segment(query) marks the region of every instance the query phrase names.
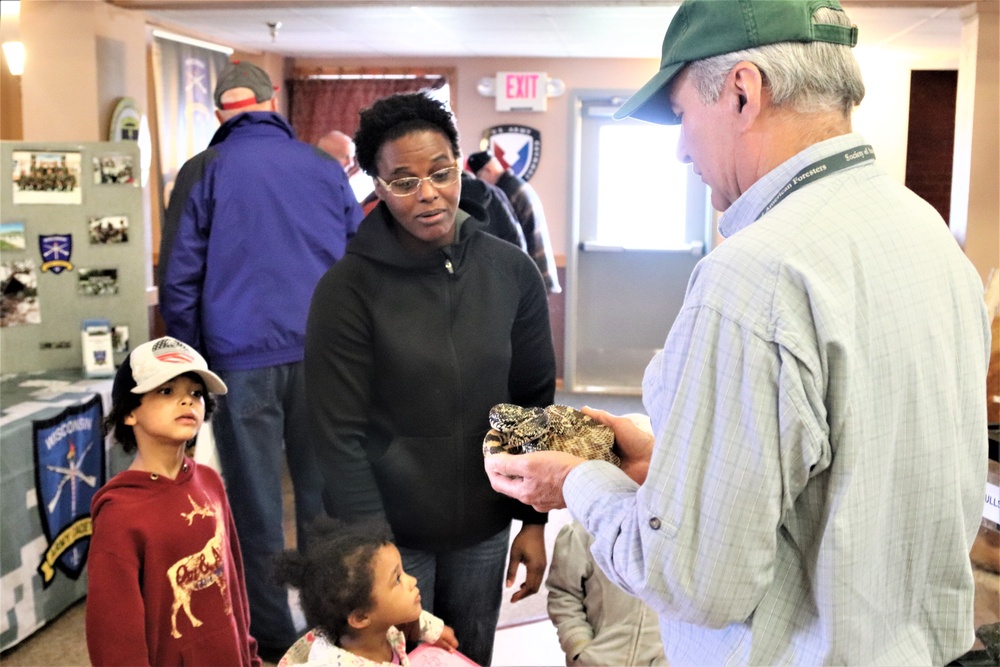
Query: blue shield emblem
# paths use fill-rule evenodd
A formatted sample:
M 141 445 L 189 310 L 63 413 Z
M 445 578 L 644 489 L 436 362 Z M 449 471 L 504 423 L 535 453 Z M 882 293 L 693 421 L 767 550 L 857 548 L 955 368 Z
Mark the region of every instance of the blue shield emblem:
M 484 138 L 492 152 L 505 168 L 510 168 L 514 174 L 528 182 L 536 170 L 540 159 L 541 149 L 540 132 L 536 129 L 521 125 L 502 125 L 492 127 L 485 131 Z
M 38 568 L 45 588 L 53 582 L 56 566 L 73 580 L 78 578 L 85 564 L 92 530 L 90 508 L 92 498 L 105 481 L 105 450 L 101 427 L 103 408 L 100 396 L 96 395 L 83 405 L 70 407 L 55 417 L 33 422 L 33 435 L 37 499 L 41 523 L 49 545 Z
M 54 274 L 58 274 L 65 270 L 72 270 L 73 266 L 70 261 L 72 249 L 72 236 L 68 234 L 59 234 L 55 235 L 39 235 L 40 252 L 42 259 L 41 269 L 43 272 L 50 271 Z

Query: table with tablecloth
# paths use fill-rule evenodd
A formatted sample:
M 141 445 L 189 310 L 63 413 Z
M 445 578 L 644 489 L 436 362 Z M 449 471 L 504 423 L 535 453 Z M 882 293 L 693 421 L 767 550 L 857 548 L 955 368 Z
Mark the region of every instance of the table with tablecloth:
M 0 376 L 0 608 L 0 651 L 16 645 L 86 595 L 85 553 L 90 540 L 89 498 L 103 482 L 129 465 L 131 457 L 99 435 L 99 421 L 110 409 L 111 378 L 86 378 L 80 370 L 50 370 Z

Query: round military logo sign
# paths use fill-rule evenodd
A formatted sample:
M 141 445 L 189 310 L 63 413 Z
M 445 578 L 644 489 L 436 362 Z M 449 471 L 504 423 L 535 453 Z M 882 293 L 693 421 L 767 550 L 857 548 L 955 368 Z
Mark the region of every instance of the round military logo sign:
M 109 135 L 109 141 L 139 140 L 141 116 L 133 99 L 129 97 L 122 97 L 113 112 Z
M 536 170 L 540 157 L 541 147 L 540 132 L 536 129 L 526 126 L 509 124 L 491 127 L 484 131 L 481 146 L 485 151 L 488 147 L 504 167 L 510 168 L 515 174 L 526 181 L 530 180 Z

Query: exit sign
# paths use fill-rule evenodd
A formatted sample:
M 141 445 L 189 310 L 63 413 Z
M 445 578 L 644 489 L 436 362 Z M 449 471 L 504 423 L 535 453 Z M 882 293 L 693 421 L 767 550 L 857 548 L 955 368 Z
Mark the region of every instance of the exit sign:
M 546 111 L 548 76 L 542 72 L 496 72 L 496 111 Z

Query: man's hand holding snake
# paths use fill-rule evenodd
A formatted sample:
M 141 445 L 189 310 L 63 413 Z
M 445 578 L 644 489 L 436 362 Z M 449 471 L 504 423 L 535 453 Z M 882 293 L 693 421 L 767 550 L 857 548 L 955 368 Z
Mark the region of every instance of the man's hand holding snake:
M 581 411 L 596 421 L 612 428 L 615 436 L 615 443 L 614 450 L 620 459 L 619 467 L 632 479 L 639 485 L 643 484 L 647 476 L 655 438 L 648 430 L 648 419 L 644 417 L 646 424 L 640 426 L 631 416 L 616 416 L 602 410 L 585 407 Z
M 539 511 L 549 511 L 566 507 L 562 491 L 563 483 L 573 468 L 586 460 L 561 451 L 540 451 L 513 455 L 501 451 L 485 457 L 485 467 L 492 486 L 497 491 L 532 506 Z M 642 484 L 646 479 L 654 441 L 653 435 L 629 416 L 618 417 L 605 411 L 585 407 L 582 412 L 597 422 L 613 429 L 615 437 L 614 451 L 620 459 L 619 468 L 638 484 Z
M 514 498 L 543 512 L 566 507 L 562 492 L 562 485 L 569 472 L 585 460 L 564 452 L 552 451 L 542 451 L 533 453 L 513 455 L 505 453 L 492 454 L 484 459 L 485 468 L 494 490 Z

